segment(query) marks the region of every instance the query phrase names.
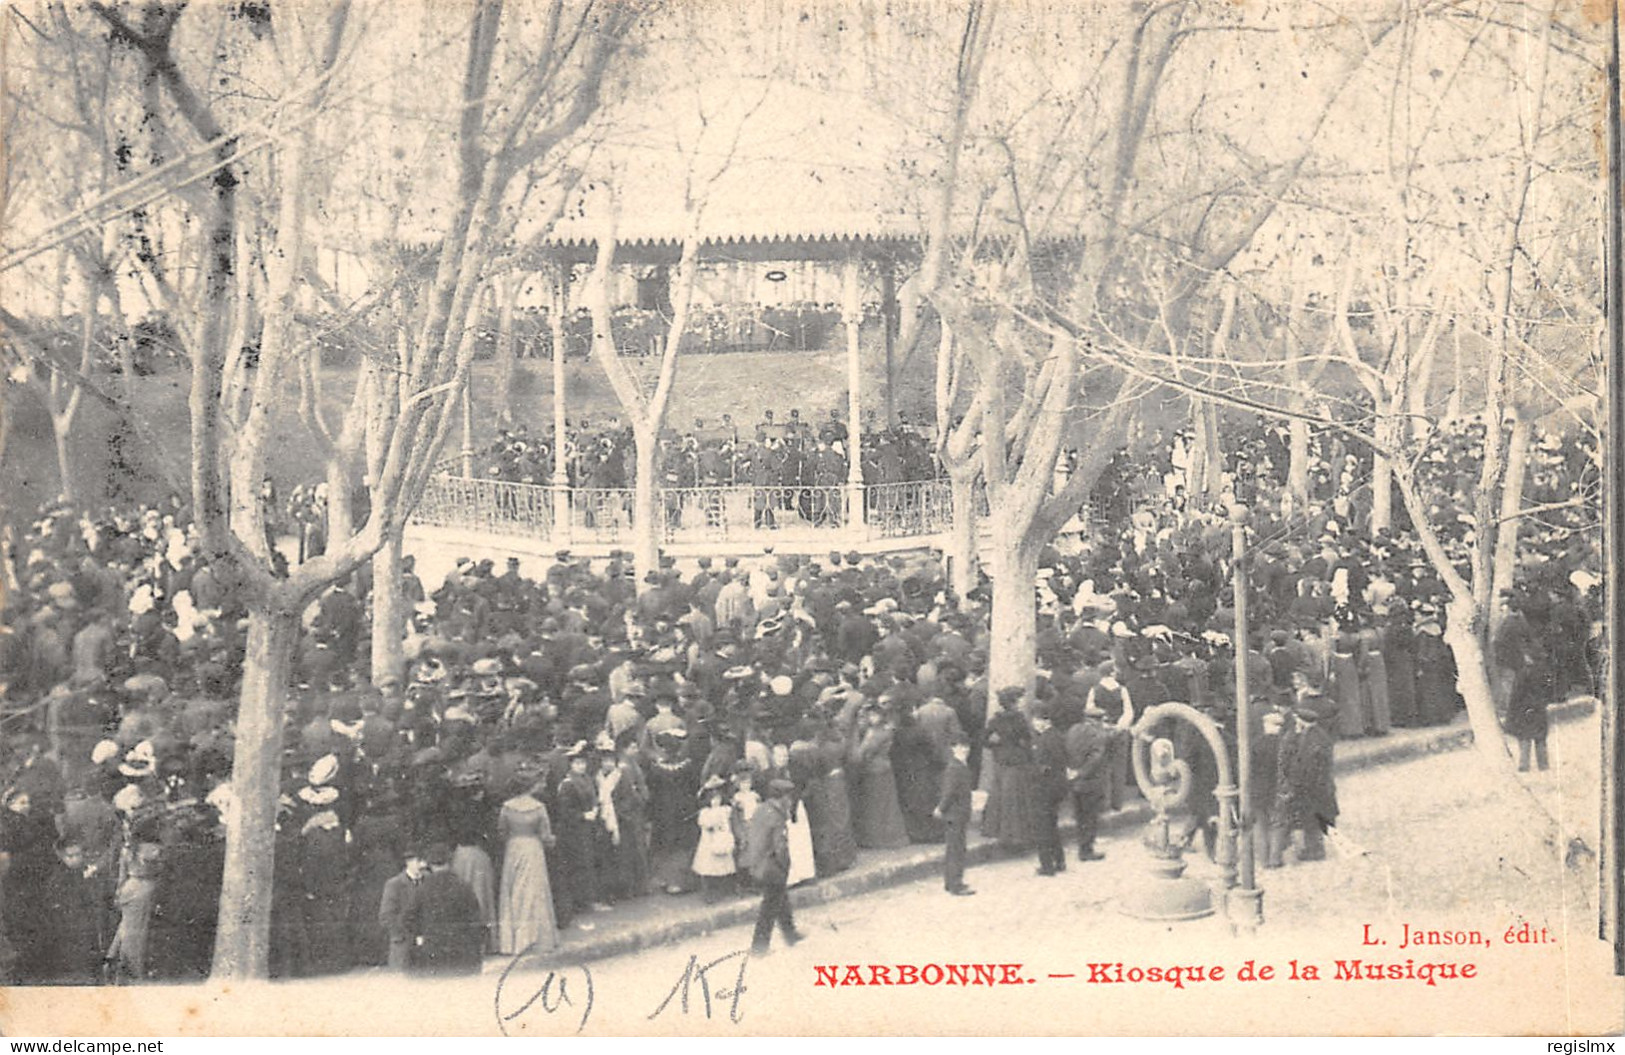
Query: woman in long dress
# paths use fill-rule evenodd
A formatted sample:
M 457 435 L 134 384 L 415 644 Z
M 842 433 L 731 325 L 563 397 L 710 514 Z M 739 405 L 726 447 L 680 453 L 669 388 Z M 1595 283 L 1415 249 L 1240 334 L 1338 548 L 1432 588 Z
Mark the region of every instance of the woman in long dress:
M 1420 725 L 1417 702 L 1417 679 L 1415 638 L 1410 607 L 1404 604 L 1394 604 L 1384 624 L 1382 645 L 1387 675 L 1391 716 L 1394 726 L 1412 727 Z
M 547 810 L 541 799 L 546 792 L 545 784 L 538 784 L 524 793 L 508 799 L 502 806 L 498 820 L 499 833 L 505 841 L 498 913 L 498 952 L 513 955 L 528 951 L 534 954 L 548 953 L 557 949 L 559 941 L 544 847 L 555 843 Z
M 1368 735 L 1386 735 L 1392 727 L 1389 688 L 1389 674 L 1385 655 L 1383 632 L 1375 626 L 1366 626 L 1358 634 L 1360 649 L 1359 666 L 1366 731 Z
M 1416 637 L 1417 709 L 1418 725 L 1433 726 L 1447 723 L 1465 706 L 1457 688 L 1457 668 L 1452 650 L 1442 639 L 1442 629 L 1436 617 L 1426 616 L 1418 623 Z
M 1357 626 L 1351 621 L 1341 622 L 1331 660 L 1331 690 L 1336 711 L 1335 733 L 1339 738 L 1348 739 L 1362 737 L 1367 732 L 1366 710 L 1359 666 L 1360 641 Z
M 879 708 L 866 709 L 855 732 L 853 755 L 856 783 L 853 819 L 857 845 L 862 848 L 896 848 L 909 845 L 908 832 L 901 808 L 890 755 L 895 730 Z
M 792 769 L 799 749 L 806 755 L 812 775 L 803 791 L 802 804 L 806 811 L 811 829 L 816 870 L 820 876 L 834 875 L 849 868 L 856 862 L 857 846 L 852 825 L 851 807 L 844 769 L 845 753 L 842 740 L 832 729 L 811 743 L 799 741 L 791 746 Z
M 982 835 L 995 839 L 1006 849 L 1015 851 L 1031 849 L 1037 834 L 1037 773 L 1032 753 L 1033 733 L 1027 715 L 1016 706 L 1024 691 L 1018 688 L 1006 688 L 998 693 L 1000 710 L 989 719 L 986 729 L 984 765 L 992 763 L 992 782 L 982 825 Z
M 466 780 L 454 784 L 450 818 L 454 848 L 450 866 L 452 873 L 467 884 L 474 893 L 489 942 L 493 940 L 497 917 L 495 872 L 487 846 L 489 842 L 490 812 L 482 782 Z
M 119 884 L 116 894 L 116 906 L 119 911 L 119 922 L 106 958 L 112 963 L 117 980 L 125 982 L 142 982 L 148 977 L 148 958 L 152 916 L 156 898 L 159 867 L 159 848 L 157 844 L 139 844 L 130 856 L 123 881 Z
M 787 822 L 787 839 L 790 861 L 786 882 L 786 887 L 793 887 L 816 876 L 816 868 L 812 832 L 805 803 L 798 791 Z

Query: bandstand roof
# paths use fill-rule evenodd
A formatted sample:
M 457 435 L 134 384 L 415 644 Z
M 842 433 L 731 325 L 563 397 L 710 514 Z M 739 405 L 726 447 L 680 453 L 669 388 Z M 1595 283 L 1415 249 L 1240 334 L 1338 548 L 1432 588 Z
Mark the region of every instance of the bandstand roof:
M 536 241 L 537 248 L 571 257 L 591 256 L 604 229 L 607 209 L 616 209 L 616 234 L 623 259 L 676 257 L 698 211 L 700 237 L 707 256 L 765 259 L 805 259 L 844 255 L 856 245 L 893 250 L 919 239 L 922 223 L 917 195 L 900 161 L 919 154 L 918 134 L 889 114 L 847 94 L 834 94 L 782 83 L 747 85 L 730 81 L 701 86 L 641 116 L 637 126 L 614 132 L 583 177 L 584 192 L 548 233 Z

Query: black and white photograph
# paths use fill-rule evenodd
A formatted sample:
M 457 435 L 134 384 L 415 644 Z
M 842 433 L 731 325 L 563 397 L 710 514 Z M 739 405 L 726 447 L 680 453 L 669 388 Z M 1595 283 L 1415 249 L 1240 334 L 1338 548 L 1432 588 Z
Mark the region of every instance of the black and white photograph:
M 0 1032 L 9 1037 L 1615 1036 L 1625 1029 L 1618 576 L 1622 339 L 1619 0 L 15 0 L 0 16 Z

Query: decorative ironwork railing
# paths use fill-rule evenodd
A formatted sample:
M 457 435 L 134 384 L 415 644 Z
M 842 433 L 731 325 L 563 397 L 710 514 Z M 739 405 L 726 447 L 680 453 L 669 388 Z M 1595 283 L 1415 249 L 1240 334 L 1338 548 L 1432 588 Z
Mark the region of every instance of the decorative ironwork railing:
M 847 524 L 846 487 L 836 485 L 810 486 L 748 486 L 663 489 L 659 500 L 664 518 L 664 536 L 668 541 L 735 538 L 768 534 L 839 529 Z
M 430 526 L 468 528 L 498 534 L 551 538 L 554 518 L 554 493 L 551 488 L 505 481 L 438 475 L 429 479 L 413 519 L 418 523 Z
M 630 489 L 586 488 L 573 488 L 568 491 L 571 537 L 608 542 L 619 541 L 630 534 L 633 523 L 634 492 Z
M 658 538 L 664 543 L 831 536 L 831 542 L 929 537 L 948 531 L 955 522 L 951 486 L 945 479 L 860 486 L 727 486 L 656 489 L 654 512 Z M 413 520 L 423 526 L 456 528 L 563 542 L 629 542 L 636 512 L 633 489 L 577 488 L 560 491 L 549 486 L 439 474 L 429 480 Z M 1076 528 L 1100 522 L 1100 512 L 1085 504 L 1078 514 Z M 986 494 L 977 487 L 978 520 L 987 521 Z M 555 522 L 561 500 L 568 513 L 568 524 Z
M 865 488 L 865 521 L 883 539 L 937 534 L 948 530 L 953 524 L 953 510 L 951 488 L 946 480 L 871 485 Z

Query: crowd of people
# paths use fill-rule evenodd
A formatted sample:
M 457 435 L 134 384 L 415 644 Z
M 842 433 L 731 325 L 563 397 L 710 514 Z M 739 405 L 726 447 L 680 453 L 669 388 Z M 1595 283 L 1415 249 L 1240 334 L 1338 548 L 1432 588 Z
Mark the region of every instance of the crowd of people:
M 770 409 L 752 426 L 736 423 L 728 413 L 712 424 L 698 418 L 686 431 L 670 427 L 660 435 L 657 470 L 662 488 L 729 487 L 785 488 L 845 485 L 848 480 L 849 428 L 839 409 L 831 409 L 823 420 L 804 419 L 797 407 L 778 420 Z M 605 421 L 584 418 L 568 421 L 565 457 L 566 474 L 571 488 L 628 488 L 635 476 L 635 451 L 631 428 L 616 419 Z M 871 416 L 861 433 L 860 461 L 866 485 L 933 479 L 941 475 L 928 429 L 905 420 L 886 428 Z M 551 433 L 534 436 L 525 425 L 501 431 L 494 441 L 475 455 L 476 473 L 485 478 L 545 485 L 553 482 L 555 464 Z
M 757 948 L 776 924 L 793 940 L 786 888 L 853 867 L 861 853 L 943 842 L 946 889 L 961 895 L 970 788 L 988 787 L 981 832 L 1013 852 L 1036 852 L 1042 875 L 1065 871 L 1058 824 L 1067 811 L 1077 820 L 1077 858 L 1096 860 L 1095 821 L 1131 796 L 1128 729 L 1149 705 L 1178 699 L 1211 715 L 1234 748 L 1236 716 L 1228 522 L 1223 506 L 1185 499 L 1167 447 L 1155 445 L 1124 478 L 1158 479 L 1162 489 L 1136 495 L 1127 521 L 1097 524 L 1079 545 L 1044 551 L 1036 583 L 1038 673 L 1030 685 L 989 685 L 989 585 L 957 597 L 928 556 L 699 559 L 681 569 L 668 558 L 640 583 L 624 553 L 593 561 L 562 552 L 537 575 L 466 558 L 432 591 L 404 564 L 406 670 L 372 685 L 367 576 L 337 585 L 311 606 L 292 667 L 273 884 L 271 967 L 278 977 L 329 974 L 372 965 L 415 971 L 474 970 L 486 954 L 547 954 L 616 905 L 647 897 L 764 895 Z M 196 552 L 180 503 L 97 517 L 64 505 L 47 510 L 7 548 L 15 585 L 0 616 L 0 718 L 4 724 L 0 956 L 6 979 L 27 983 L 201 978 L 209 966 L 224 859 L 224 825 L 247 612 Z M 1255 810 L 1266 819 L 1263 863 L 1318 859 L 1337 812 L 1332 741 L 1451 721 L 1462 705 L 1443 632 L 1443 590 L 1408 531 L 1368 531 L 1369 512 L 1317 441 L 1318 486 L 1306 507 L 1285 512 L 1272 476 L 1253 474 L 1250 588 Z M 1593 687 L 1599 619 L 1592 560 L 1556 529 L 1539 534 L 1495 655 L 1515 673 L 1507 726 L 1543 764 L 1545 703 Z M 1214 850 L 1217 767 L 1199 736 L 1159 725 L 1193 782 L 1179 837 Z M 1439 435 L 1438 500 L 1457 495 L 1449 452 L 1472 443 L 1471 423 Z M 1537 444 L 1540 486 L 1562 488 L 1566 450 Z

